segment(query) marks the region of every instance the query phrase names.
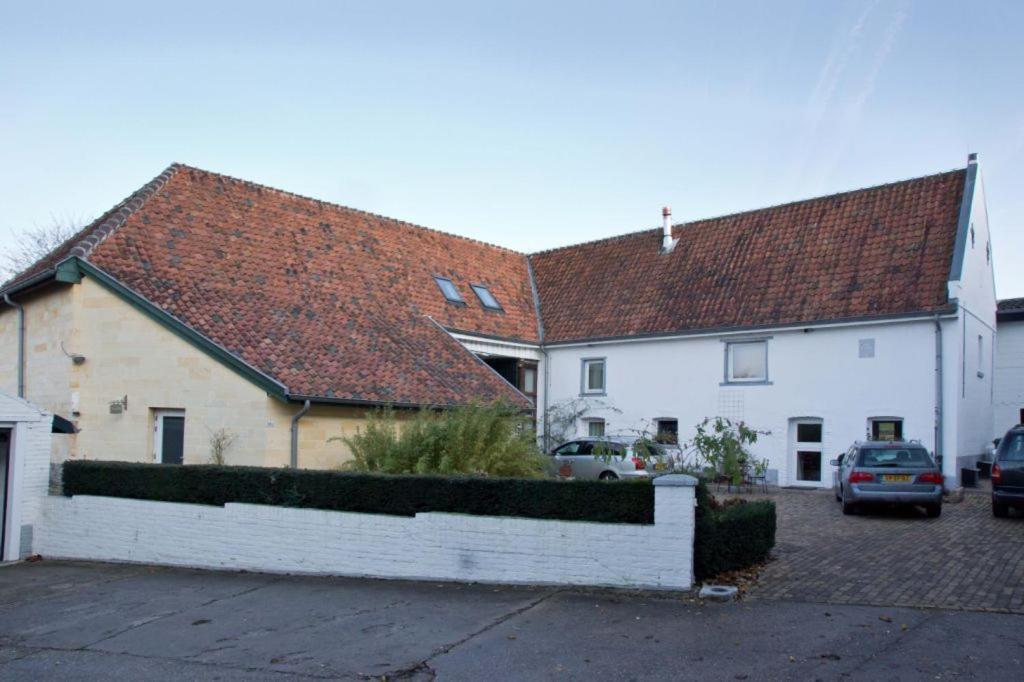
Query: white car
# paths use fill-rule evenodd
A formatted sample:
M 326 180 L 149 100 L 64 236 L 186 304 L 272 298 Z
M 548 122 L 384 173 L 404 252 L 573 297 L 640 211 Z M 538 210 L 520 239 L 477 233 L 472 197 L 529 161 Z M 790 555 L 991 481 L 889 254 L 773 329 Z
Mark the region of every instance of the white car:
M 584 437 L 564 443 L 551 451 L 551 472 L 561 477 L 581 479 L 609 480 L 647 478 L 671 471 L 675 462 L 680 461 L 678 447 L 642 441 L 634 437 L 605 436 L 601 437 Z M 644 458 L 637 453 L 639 447 L 648 447 L 655 451 Z

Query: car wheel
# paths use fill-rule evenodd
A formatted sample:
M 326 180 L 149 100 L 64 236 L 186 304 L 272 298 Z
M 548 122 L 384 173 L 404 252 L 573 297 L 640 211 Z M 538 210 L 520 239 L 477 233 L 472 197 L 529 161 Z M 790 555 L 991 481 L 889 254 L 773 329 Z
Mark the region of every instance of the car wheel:
M 857 512 L 857 507 L 855 503 L 849 502 L 845 499 L 845 492 L 841 500 L 842 506 L 842 513 L 845 515 L 855 515 Z
M 936 518 L 940 516 L 942 511 L 942 507 L 941 503 L 937 503 L 926 506 L 926 513 L 928 518 Z
M 606 481 L 611 481 L 618 480 L 619 477 L 613 472 L 609 471 L 605 471 L 600 474 L 599 480 Z
M 1008 517 L 1008 509 L 1007 505 L 998 502 L 993 499 L 992 502 L 992 513 L 994 517 L 1000 518 L 1004 518 Z

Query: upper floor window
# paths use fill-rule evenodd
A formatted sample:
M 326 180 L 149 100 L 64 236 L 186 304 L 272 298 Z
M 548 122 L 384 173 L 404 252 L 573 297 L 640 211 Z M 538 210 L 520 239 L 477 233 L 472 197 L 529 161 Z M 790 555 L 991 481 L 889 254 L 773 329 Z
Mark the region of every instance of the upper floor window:
M 437 276 L 435 276 L 434 279 L 446 299 L 450 302 L 464 304 L 464 301 L 454 283 L 450 279 Z
M 730 342 L 726 343 L 726 383 L 744 383 L 767 382 L 768 378 L 767 369 L 767 341 L 762 339 L 757 341 Z
M 604 358 L 587 358 L 582 360 L 582 367 L 581 394 L 604 394 L 606 391 L 606 363 Z
M 491 292 L 486 286 L 473 284 L 471 287 L 476 294 L 483 306 L 488 309 L 495 310 L 502 310 L 501 306 Z

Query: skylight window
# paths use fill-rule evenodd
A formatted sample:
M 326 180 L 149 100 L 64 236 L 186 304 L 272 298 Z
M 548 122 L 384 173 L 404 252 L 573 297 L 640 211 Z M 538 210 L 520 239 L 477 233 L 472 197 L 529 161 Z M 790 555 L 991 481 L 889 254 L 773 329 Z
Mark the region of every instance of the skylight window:
M 485 308 L 495 310 L 502 310 L 501 306 L 487 287 L 482 285 L 470 285 Z
M 454 283 L 449 279 L 435 276 L 434 279 L 446 299 L 450 302 L 464 304 L 464 301 Z

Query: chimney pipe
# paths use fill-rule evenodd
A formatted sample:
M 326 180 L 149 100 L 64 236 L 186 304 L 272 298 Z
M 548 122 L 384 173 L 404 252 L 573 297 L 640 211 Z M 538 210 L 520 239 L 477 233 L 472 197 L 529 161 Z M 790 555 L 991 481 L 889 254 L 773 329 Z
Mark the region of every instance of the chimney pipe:
M 662 250 L 665 254 L 669 252 L 676 246 L 672 236 L 671 208 L 667 206 L 662 208 L 663 224 L 663 235 Z

